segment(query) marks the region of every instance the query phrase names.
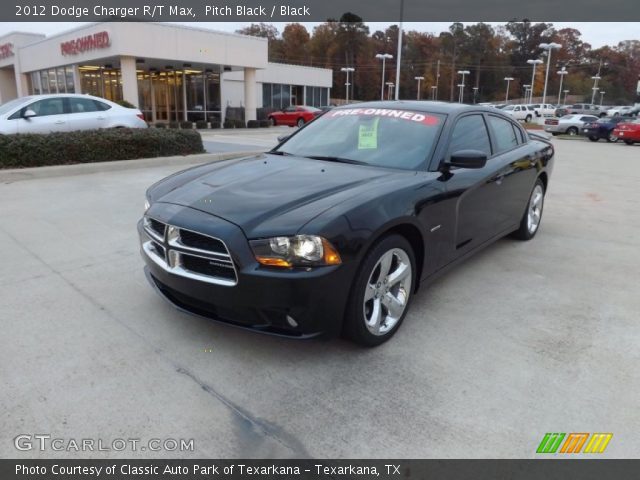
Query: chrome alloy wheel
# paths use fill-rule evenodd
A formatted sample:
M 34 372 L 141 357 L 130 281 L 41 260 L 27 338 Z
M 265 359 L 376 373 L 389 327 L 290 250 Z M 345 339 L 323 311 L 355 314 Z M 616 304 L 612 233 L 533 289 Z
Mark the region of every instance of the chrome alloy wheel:
M 543 187 L 539 184 L 537 184 L 532 193 L 529 204 L 527 216 L 527 227 L 530 235 L 531 234 L 535 233 L 539 226 L 541 218 L 543 205 L 544 196 Z
M 381 336 L 391 331 L 401 318 L 407 306 L 411 292 L 412 276 L 411 260 L 406 252 L 399 248 L 393 248 L 382 255 L 374 267 L 367 283 L 364 297 L 363 308 L 364 321 L 367 328 L 373 335 Z

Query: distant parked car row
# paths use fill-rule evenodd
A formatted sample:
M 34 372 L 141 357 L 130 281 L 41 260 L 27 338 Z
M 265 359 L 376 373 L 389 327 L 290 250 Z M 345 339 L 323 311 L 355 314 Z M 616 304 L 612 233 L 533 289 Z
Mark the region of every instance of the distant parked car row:
M 605 139 L 608 142 L 616 142 L 621 139 L 626 143 L 630 145 L 640 141 L 640 120 L 620 115 L 609 117 L 605 116 L 600 118 L 594 115 L 570 114 L 559 118 L 545 119 L 544 130 L 554 135 L 566 134 L 573 136 L 581 134 L 591 141 L 596 142 L 601 139 Z
M 87 95 L 71 94 L 47 95 L 28 96 L 15 99 L 0 105 L 0 134 L 37 133 L 46 133 L 107 128 L 148 128 L 143 116 L 139 109 L 126 108 L 105 99 Z

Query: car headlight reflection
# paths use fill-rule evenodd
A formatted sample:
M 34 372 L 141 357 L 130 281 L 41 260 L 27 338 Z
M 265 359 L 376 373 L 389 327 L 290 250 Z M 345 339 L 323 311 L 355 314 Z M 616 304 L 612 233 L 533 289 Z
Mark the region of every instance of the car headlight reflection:
M 304 235 L 283 236 L 251 241 L 250 243 L 257 261 L 262 265 L 287 268 L 298 267 L 337 265 L 341 264 L 340 255 L 330 242 L 320 236 Z

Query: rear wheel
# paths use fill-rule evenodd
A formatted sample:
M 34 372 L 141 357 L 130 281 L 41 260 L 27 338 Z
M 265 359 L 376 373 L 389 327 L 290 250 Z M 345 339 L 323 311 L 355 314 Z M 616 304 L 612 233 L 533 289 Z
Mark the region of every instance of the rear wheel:
M 610 143 L 615 143 L 618 141 L 618 137 L 611 132 L 611 133 L 608 134 L 606 138 L 606 141 Z
M 631 140 L 624 140 L 625 144 L 630 145 L 634 145 L 635 142 Z
M 376 244 L 366 256 L 355 279 L 352 294 L 346 311 L 344 331 L 346 337 L 363 346 L 376 346 L 382 344 L 394 335 L 406 315 L 412 296 L 416 273 L 414 252 L 408 241 L 400 235 L 395 234 L 385 237 Z
M 593 142 L 597 142 L 599 139 L 598 137 L 594 136 L 588 136 L 589 140 Z
M 577 128 L 575 127 L 569 127 L 566 132 L 569 135 L 574 136 L 578 134 L 579 133 Z
M 269 117 L 268 119 L 270 123 L 271 126 L 275 126 L 276 125 L 276 121 L 274 117 Z
M 302 128 L 300 127 L 304 126 L 305 122 L 303 118 L 300 118 L 297 120 L 297 124 L 298 128 Z
M 525 121 L 527 123 L 531 122 L 532 118 L 532 117 L 530 114 L 526 116 Z
M 519 228 L 513 234 L 514 237 L 521 240 L 530 240 L 535 236 L 539 228 L 543 211 L 545 190 L 543 182 L 538 178 L 531 193 L 530 198 L 525 211 L 521 220 Z

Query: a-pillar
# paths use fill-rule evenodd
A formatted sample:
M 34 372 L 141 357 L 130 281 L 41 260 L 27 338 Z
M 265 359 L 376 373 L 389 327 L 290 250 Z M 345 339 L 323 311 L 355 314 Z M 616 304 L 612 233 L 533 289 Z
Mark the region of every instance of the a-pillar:
M 245 121 L 253 120 L 257 120 L 257 110 L 256 93 L 257 89 L 256 80 L 256 68 L 244 68 L 244 89 L 245 111 Z
M 122 86 L 123 99 L 137 107 L 139 107 L 138 87 L 137 82 L 136 64 L 135 57 L 125 56 L 120 57 L 120 62 Z

